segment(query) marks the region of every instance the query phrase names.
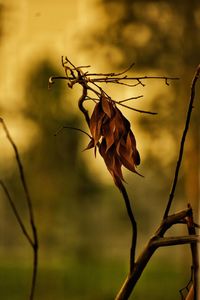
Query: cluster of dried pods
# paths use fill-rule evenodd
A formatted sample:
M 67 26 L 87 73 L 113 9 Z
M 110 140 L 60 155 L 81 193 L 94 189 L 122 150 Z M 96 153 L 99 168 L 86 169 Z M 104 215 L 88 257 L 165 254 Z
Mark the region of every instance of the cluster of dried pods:
M 140 164 L 140 156 L 138 151 L 136 147 L 136 141 L 133 133 L 131 129 L 130 123 L 116 106 L 115 102 L 114 102 L 103 93 L 105 92 L 102 91 L 99 102 L 95 106 L 90 119 L 90 130 L 92 138 L 86 149 L 95 148 L 95 155 L 96 153 L 96 147 L 98 147 L 100 155 L 102 156 L 108 169 L 112 176 L 116 185 L 117 185 L 119 188 L 124 180 L 121 167 L 123 166 L 129 170 L 136 173 L 140 175 L 136 170 L 136 166 Z
M 68 81 L 68 85 L 71 89 L 76 84 L 80 84 L 83 88 L 83 94 L 79 101 L 79 108 L 84 114 L 91 133 L 91 139 L 86 149 L 94 148 L 96 153 L 96 149 L 98 148 L 100 154 L 103 158 L 108 169 L 112 176 L 117 187 L 121 189 L 124 180 L 122 172 L 122 166 L 135 173 L 141 176 L 143 176 L 137 172 L 136 168 L 140 163 L 140 156 L 136 146 L 136 140 L 131 128 L 130 123 L 118 108 L 117 105 L 120 105 L 132 110 L 142 113 L 152 114 L 156 114 L 156 113 L 133 108 L 124 104 L 124 102 L 143 97 L 143 95 L 133 97 L 119 101 L 115 101 L 110 97 L 105 92 L 98 84 L 103 82 L 106 83 L 119 84 L 131 87 L 139 85 L 145 86 L 144 85 L 141 80 L 149 78 L 158 78 L 164 80 L 168 86 L 168 79 L 179 79 L 177 78 L 169 78 L 161 76 L 159 77 L 153 76 L 149 77 L 145 76 L 141 77 L 129 77 L 126 75 L 127 71 L 131 69 L 134 64 L 131 64 L 125 71 L 118 73 L 113 73 L 99 74 L 95 73 L 83 72 L 82 68 L 88 68 L 89 66 L 76 67 L 67 57 L 62 58 L 62 65 L 65 71 L 66 77 L 60 77 L 54 76 L 49 79 L 50 86 L 53 84 L 55 79 L 63 79 Z M 91 118 L 82 103 L 86 100 L 92 100 L 96 102 Z M 125 81 L 130 79 L 136 82 L 132 84 L 124 82 Z M 89 96 L 88 92 L 95 94 L 95 99 Z

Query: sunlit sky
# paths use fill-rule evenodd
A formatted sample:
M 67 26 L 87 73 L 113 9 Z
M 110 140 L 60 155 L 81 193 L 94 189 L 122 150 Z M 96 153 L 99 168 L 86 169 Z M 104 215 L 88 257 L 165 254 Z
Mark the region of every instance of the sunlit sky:
M 24 89 L 24 83 L 27 73 L 34 64 L 45 57 L 51 59 L 57 67 L 60 67 L 61 55 L 67 55 L 77 65 L 92 65 L 92 70 L 100 72 L 105 71 L 116 71 L 110 69 L 110 62 L 117 64 L 122 62 L 122 56 L 119 49 L 110 48 L 106 45 L 99 45 L 95 40 L 91 43 L 91 35 L 95 36 L 95 32 L 106 29 L 108 17 L 100 4 L 99 0 L 76 0 L 72 1 L 60 0 L 56 1 L 20 0 L 16 1 L 12 0 L 4 0 L 3 23 L 3 36 L 0 49 L 1 69 L 0 90 L 1 88 L 1 106 L 4 110 L 3 117 L 7 123 L 18 145 L 22 151 L 26 150 L 37 135 L 37 126 L 30 121 L 24 118 L 21 110 L 26 104 L 23 97 Z M 144 100 L 135 105 L 142 109 L 146 109 L 156 94 L 162 93 L 170 95 L 171 89 L 162 83 L 152 82 L 144 88 L 134 89 L 134 95 L 144 94 Z M 111 93 L 116 100 L 127 98 L 133 96 L 133 90 L 124 88 L 115 88 Z M 145 149 L 150 143 L 150 137 L 140 134 L 140 139 L 138 139 L 138 144 L 143 156 L 145 155 Z M 147 28 L 141 28 L 140 35 L 136 34 L 134 38 L 139 43 L 144 43 L 148 40 L 150 33 Z M 8 158 L 13 156 L 7 143 L 3 143 L 4 157 Z M 114 8 L 115 13 L 118 17 L 124 13 L 120 4 Z M 167 145 L 163 150 L 167 153 L 172 146 L 169 139 Z M 133 127 L 137 135 L 139 131 L 136 121 Z M 127 116 L 133 116 L 132 112 L 125 110 Z M 161 75 L 159 70 L 153 70 L 154 74 Z M 161 138 L 160 145 L 162 149 L 163 140 Z M 169 153 L 166 157 L 170 158 Z M 0 136 L 4 134 L 1 131 Z M 151 70 L 147 71 L 151 74 Z

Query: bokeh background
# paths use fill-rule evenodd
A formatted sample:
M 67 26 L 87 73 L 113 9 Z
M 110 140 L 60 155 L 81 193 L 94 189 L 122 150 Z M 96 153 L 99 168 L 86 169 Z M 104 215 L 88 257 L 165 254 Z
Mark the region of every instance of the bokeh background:
M 135 61 L 134 68 L 130 71 L 129 75 L 159 75 L 178 76 L 181 80 L 172 82 L 167 86 L 164 81 L 146 79 L 144 87 L 131 88 L 120 86 L 106 86 L 106 91 L 116 100 L 144 94 L 144 97 L 131 103 L 134 107 L 158 112 L 158 116 L 142 115 L 124 108 L 123 113 L 130 119 L 142 160 L 139 171 L 146 177 L 142 178 L 124 170 L 128 189 L 138 224 L 139 234 L 137 252 L 138 254 L 160 222 L 166 205 L 174 172 L 190 91 L 190 84 L 195 70 L 200 61 L 200 5 L 198 0 L 187 1 L 107 0 L 43 0 L 0 0 L 0 113 L 9 128 L 10 132 L 20 151 L 32 199 L 39 235 L 40 246 L 39 259 L 39 270 L 35 299 L 40 300 L 68 299 L 75 300 L 113 299 L 128 271 L 131 230 L 122 197 L 115 187 L 100 157 L 94 158 L 92 151 L 82 152 L 88 142 L 87 138 L 79 132 L 65 130 L 55 138 L 54 134 L 61 125 L 75 126 L 87 130 L 77 106 L 77 101 L 81 91 L 78 86 L 70 90 L 64 82 L 56 82 L 52 89 L 48 91 L 48 78 L 53 75 L 64 75 L 61 64 L 61 55 L 67 55 L 75 65 L 91 65 L 92 72 L 106 72 L 121 71 Z M 31 281 L 32 251 L 23 236 L 6 199 L 0 190 L 0 282 L 1 300 L 27 300 Z M 142 276 L 131 299 L 180 299 L 179 290 L 186 285 L 190 277 L 190 251 L 187 245 L 158 249 Z M 199 99 L 200 91 L 198 82 L 196 100 L 175 199 L 171 212 L 185 208 L 189 201 L 194 208 L 196 222 L 198 218 L 199 168 Z M 5 181 L 26 223 L 28 224 L 27 210 L 13 152 L 2 129 L 0 129 L 0 178 Z M 180 225 L 168 234 L 186 234 L 184 226 Z

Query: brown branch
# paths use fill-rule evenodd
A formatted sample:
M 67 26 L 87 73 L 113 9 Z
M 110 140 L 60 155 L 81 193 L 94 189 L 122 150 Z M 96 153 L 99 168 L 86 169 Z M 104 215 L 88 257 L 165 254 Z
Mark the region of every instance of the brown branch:
M 132 239 L 130 253 L 130 272 L 133 270 L 135 262 L 135 255 L 137 240 L 137 224 L 132 210 L 130 202 L 129 197 L 125 188 L 123 184 L 121 184 L 120 189 L 121 192 L 123 196 L 125 203 L 128 215 L 131 223 L 132 229 Z
M 37 275 L 38 263 L 38 239 L 36 226 L 33 212 L 32 203 L 30 195 L 26 181 L 24 170 L 17 147 L 13 140 L 5 123 L 3 119 L 1 118 L 0 117 L 0 121 L 7 138 L 11 145 L 14 151 L 17 164 L 21 181 L 22 185 L 25 195 L 26 202 L 28 207 L 29 219 L 29 220 L 31 227 L 33 238 L 31 245 L 33 250 L 33 265 L 32 280 L 30 294 L 29 300 L 33 300 L 34 296 Z M 12 204 L 12 200 L 10 203 L 14 213 L 18 221 L 20 226 L 22 226 L 21 228 L 23 228 L 22 223 L 20 222 L 18 213 L 16 216 L 16 211 Z M 8 197 L 9 195 L 6 191 L 5 186 L 2 187 L 4 187 L 4 191 Z M 25 235 L 27 239 L 27 235 L 25 234 Z M 28 238 L 29 242 L 31 241 Z M 10 198 L 9 201 L 11 200 Z
M 115 103 L 121 106 L 137 112 L 142 113 L 154 115 L 158 114 L 156 112 L 146 111 L 147 110 L 142 110 L 131 107 L 119 102 L 115 101 Z
M 195 234 L 193 235 L 179 236 L 167 237 L 159 238 L 155 240 L 151 243 L 151 246 L 154 247 L 159 248 L 157 247 L 171 246 L 185 244 L 197 245 L 197 242 L 200 243 L 200 236 Z
M 88 114 L 87 110 L 83 107 L 83 103 L 86 99 L 88 90 L 89 90 L 96 94 L 98 98 L 101 97 L 102 91 L 113 101 L 109 95 L 108 96 L 97 83 L 109 83 L 120 84 L 131 87 L 135 87 L 139 84 L 145 86 L 142 80 L 151 79 L 159 79 L 164 80 L 167 85 L 169 85 L 168 80 L 176 80 L 180 79 L 176 77 L 156 76 L 144 76 L 136 77 L 120 76 L 127 72 L 135 64 L 131 64 L 127 69 L 122 72 L 118 73 L 113 73 L 103 74 L 83 72 L 80 67 L 76 67 L 66 56 L 65 58 L 65 62 L 62 56 L 62 65 L 65 70 L 66 76 L 51 76 L 49 79 L 49 89 L 53 83 L 54 84 L 55 80 L 63 79 L 69 81 L 67 85 L 71 88 L 78 83 L 83 87 L 84 93 L 79 101 L 79 106 L 80 110 L 84 113 L 87 123 L 89 122 Z M 151 114 L 153 115 L 157 113 L 138 109 L 122 104 L 130 99 L 142 97 L 140 96 L 138 97 L 133 97 L 126 100 L 118 101 L 118 104 L 122 106 L 137 112 L 142 113 Z M 125 83 L 126 80 L 133 81 L 137 82 L 134 84 Z M 95 86 L 100 92 L 100 93 L 95 89 L 91 87 L 91 85 Z M 91 78 L 92 76 L 96 77 L 97 76 L 101 76 L 103 77 Z M 68 74 L 69 71 L 71 75 Z
M 162 80 L 164 80 L 166 84 L 166 80 L 179 80 L 179 78 L 177 77 L 158 76 L 144 76 L 128 77 L 127 75 L 123 77 L 113 77 L 109 78 L 111 83 L 117 80 L 133 80 L 137 81 L 153 79 Z M 100 78 L 94 79 L 92 80 L 95 82 L 100 82 L 105 80 L 105 77 Z M 99 76 L 99 74 L 92 74 L 88 73 L 87 76 Z
M 168 81 L 171 80 L 178 80 L 180 79 L 176 77 L 156 76 L 151 76 L 131 77 L 126 76 L 122 77 L 107 77 L 107 74 L 102 74 L 104 77 L 100 78 L 92 78 L 89 76 L 97 76 L 101 75 L 101 74 L 89 73 L 87 73 L 83 74 L 88 76 L 85 76 L 85 81 L 87 81 L 89 83 L 102 83 L 122 84 L 126 86 L 133 87 L 137 87 L 135 86 L 140 85 L 145 86 L 145 84 L 141 81 L 144 80 L 155 79 L 160 80 L 164 80 L 166 85 L 169 85 Z M 78 82 L 74 76 L 51 76 L 49 79 L 49 83 L 50 87 L 53 83 L 54 85 L 55 80 L 61 80 L 59 79 L 73 81 L 74 83 Z M 124 83 L 123 81 L 137 81 L 137 83 L 133 84 Z M 77 68 L 73 70 L 77 70 L 79 68 Z
M 116 300 L 127 300 L 131 294 L 134 288 L 146 266 L 149 261 L 154 253 L 159 247 L 186 244 L 196 243 L 197 241 L 200 242 L 199 238 L 200 237 L 196 235 L 180 237 L 176 237 L 164 238 L 163 236 L 167 231 L 171 227 L 176 224 L 184 218 L 190 214 L 191 209 L 186 209 L 175 214 L 168 216 L 162 223 L 156 231 L 152 238 L 148 242 L 139 256 L 136 260 L 133 268 L 125 280 L 122 286 L 115 299 Z
M 89 128 L 90 126 L 90 118 L 88 112 L 83 105 L 83 103 L 85 100 L 87 96 L 87 86 L 84 84 L 82 84 L 83 90 L 83 92 L 79 100 L 78 104 L 79 108 L 84 115 L 86 122 L 88 126 Z
M 176 167 L 173 181 L 170 194 L 166 208 L 165 212 L 164 213 L 163 219 L 167 217 L 169 213 L 174 196 L 178 179 L 183 156 L 185 142 L 187 134 L 189 127 L 191 117 L 195 95 L 195 86 L 197 81 L 199 77 L 200 71 L 200 66 L 199 64 L 195 73 L 194 77 L 192 81 L 190 98 L 187 115 L 185 125 L 185 129 L 184 127 L 182 138 L 181 140 L 179 154 Z
M 191 208 L 187 208 L 187 209 L 181 211 L 174 214 L 168 216 L 164 219 L 163 219 L 161 224 L 157 230 L 155 234 L 156 236 L 163 237 L 164 233 L 165 235 L 166 230 L 168 230 L 172 225 L 177 224 L 178 224 L 184 220 L 191 212 Z
M 199 288 L 199 258 L 198 247 L 197 243 L 195 243 L 190 245 L 191 249 L 192 261 L 192 268 L 194 276 L 193 277 L 193 290 L 194 300 L 196 300 Z M 187 206 L 189 207 L 191 211 L 189 215 L 188 215 L 186 219 L 187 223 L 188 231 L 190 237 L 194 235 L 196 235 L 196 231 L 195 226 L 193 219 L 193 215 L 192 210 L 190 204 Z
M 137 96 L 128 98 L 118 101 L 118 103 L 122 103 L 132 100 L 134 100 L 144 97 L 143 95 L 141 95 Z

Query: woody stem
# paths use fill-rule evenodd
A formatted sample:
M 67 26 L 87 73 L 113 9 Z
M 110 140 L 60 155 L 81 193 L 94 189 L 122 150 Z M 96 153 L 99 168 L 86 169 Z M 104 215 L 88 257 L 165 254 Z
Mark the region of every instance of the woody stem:
M 121 192 L 123 196 L 125 203 L 127 211 L 132 227 L 132 240 L 130 252 L 130 272 L 133 270 L 135 261 L 135 255 L 137 239 L 137 225 L 130 202 L 128 194 L 123 184 L 121 184 L 120 189 Z

